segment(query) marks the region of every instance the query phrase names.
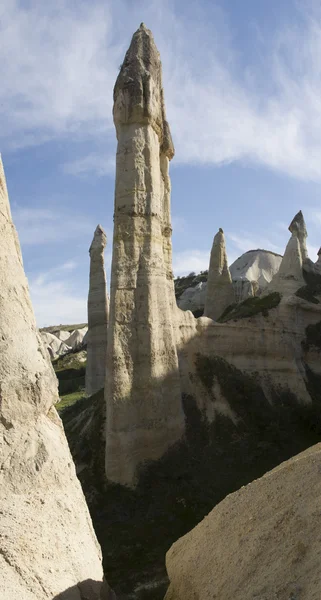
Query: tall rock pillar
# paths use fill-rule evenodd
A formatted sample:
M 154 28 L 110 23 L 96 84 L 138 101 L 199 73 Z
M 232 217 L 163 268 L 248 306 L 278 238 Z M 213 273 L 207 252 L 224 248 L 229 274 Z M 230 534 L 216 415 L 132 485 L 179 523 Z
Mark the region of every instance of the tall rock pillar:
M 217 234 L 215 235 L 211 252 L 205 301 L 204 315 L 214 320 L 218 319 L 226 308 L 235 301 L 235 295 L 228 263 L 225 244 L 225 238 L 223 230 L 220 228 Z
M 0 158 L 0 516 L 1 524 L 0 547 L 0 595 L 2 600 L 24 599 L 32 600 L 56 597 L 61 594 L 79 600 L 85 597 L 91 600 L 98 599 L 102 581 L 102 570 L 99 547 L 92 527 L 90 517 L 70 453 L 62 424 L 53 405 L 59 401 L 56 377 L 37 328 L 30 300 L 28 286 L 23 267 L 18 237 L 12 221 L 3 168 Z
M 285 295 L 291 295 L 301 287 L 305 285 L 303 273 L 303 261 L 307 259 L 306 239 L 307 235 L 304 219 L 301 211 L 299 211 L 290 224 L 289 229 L 292 235 L 286 247 L 280 266 L 279 271 L 275 274 L 265 292 L 277 291 Z
M 95 231 L 92 243 L 89 250 L 90 258 L 90 272 L 88 302 L 88 323 L 87 346 L 86 387 L 86 395 L 91 396 L 104 387 L 105 383 L 107 340 L 108 314 L 109 309 L 106 282 L 106 278 L 104 262 L 104 252 L 107 240 L 106 235 L 102 227 L 98 225 Z
M 168 165 L 175 152 L 165 114 L 160 57 L 150 31 L 142 24 L 133 37 L 115 84 L 113 113 L 118 142 L 116 168 L 113 251 L 111 281 L 110 310 L 107 351 L 106 396 L 107 415 L 106 448 L 106 475 L 109 480 L 134 487 L 137 480 L 138 467 L 147 461 L 159 459 L 173 443 L 181 438 L 184 430 L 184 417 L 182 408 L 174 323 L 174 306 L 176 311 L 171 260 L 170 189 Z

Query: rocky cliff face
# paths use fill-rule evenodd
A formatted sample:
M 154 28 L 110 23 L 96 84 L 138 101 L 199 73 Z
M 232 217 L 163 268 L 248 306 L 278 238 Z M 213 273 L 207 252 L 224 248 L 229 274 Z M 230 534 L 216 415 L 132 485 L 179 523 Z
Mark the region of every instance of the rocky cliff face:
M 228 496 L 193 530 L 175 543 L 167 554 L 166 561 L 170 582 L 166 600 L 191 600 L 195 598 L 229 600 L 248 600 L 256 598 L 268 600 L 272 598 L 309 600 L 320 598 L 321 588 L 319 573 L 321 546 L 318 515 L 321 490 L 321 483 L 319 474 L 321 461 L 321 445 L 319 444 L 286 462 L 256 481 Z
M 0 587 L 2 599 L 51 600 L 56 596 L 70 598 L 63 595 L 68 589 L 73 598 L 80 600 L 85 597 L 91 600 L 99 598 L 102 578 L 101 556 L 82 491 L 78 480 L 60 419 L 53 406 L 58 400 L 57 381 L 50 363 L 48 353 L 37 330 L 29 295 L 28 285 L 24 272 L 18 237 L 12 222 L 3 168 L 0 162 L 0 253 L 1 257 L 0 278 L 0 503 L 1 524 L 0 545 Z
M 88 302 L 88 319 L 87 350 L 86 383 L 86 395 L 90 396 L 94 394 L 104 387 L 106 366 L 108 315 L 109 311 L 106 282 L 106 277 L 104 263 L 104 252 L 107 240 L 106 235 L 102 227 L 98 225 L 95 231 L 94 237 L 89 251 L 90 257 L 90 272 Z
M 118 142 L 116 171 L 113 253 L 111 280 L 110 319 L 108 336 L 106 391 L 107 419 L 106 446 L 106 473 L 109 480 L 134 486 L 138 466 L 145 461 L 157 459 L 181 437 L 184 427 L 173 316 L 175 302 L 171 258 L 170 193 L 168 165 L 174 153 L 169 127 L 165 117 L 164 99 L 160 57 L 150 31 L 143 24 L 134 35 L 115 84 L 113 113 Z

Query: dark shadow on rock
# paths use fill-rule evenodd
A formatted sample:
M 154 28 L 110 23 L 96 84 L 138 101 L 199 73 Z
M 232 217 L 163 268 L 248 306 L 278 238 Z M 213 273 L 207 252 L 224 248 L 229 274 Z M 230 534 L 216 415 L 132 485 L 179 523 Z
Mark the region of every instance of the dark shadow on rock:
M 116 595 L 104 579 L 104 582 L 87 579 L 87 580 L 80 582 L 76 585 L 62 592 L 58 595 L 51 600 L 117 600 Z
M 67 436 L 87 501 L 97 536 L 102 548 L 105 576 L 116 592 L 118 599 L 162 600 L 168 584 L 165 567 L 165 555 L 172 543 L 190 530 L 226 496 L 262 475 L 282 462 L 321 440 L 321 376 L 312 372 L 308 364 L 305 366 L 306 386 L 311 398 L 311 406 L 302 405 L 291 391 L 284 389 L 271 389 L 268 399 L 258 377 L 243 372 L 222 358 L 194 353 L 196 375 L 209 396 L 216 380 L 227 402 L 237 417 L 236 423 L 222 414 L 217 414 L 213 422 L 209 423 L 192 395 L 183 395 L 182 400 L 186 423 L 186 435 L 182 441 L 171 448 L 161 460 L 144 466 L 141 470 L 139 481 L 135 490 L 106 483 L 104 472 L 104 400 L 102 391 L 62 414 Z M 319 338 L 319 325 L 307 328 L 305 341 L 302 345 L 302 363 L 304 368 L 304 348 Z

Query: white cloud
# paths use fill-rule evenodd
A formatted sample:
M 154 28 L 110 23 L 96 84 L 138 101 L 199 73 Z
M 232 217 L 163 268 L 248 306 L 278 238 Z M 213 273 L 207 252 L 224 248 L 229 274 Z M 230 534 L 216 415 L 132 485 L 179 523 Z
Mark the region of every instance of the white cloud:
M 209 258 L 210 252 L 202 251 L 195 249 L 187 250 L 181 252 L 177 252 L 173 254 L 173 270 L 175 277 L 188 274 L 191 272 L 199 273 L 201 271 L 208 269 L 209 263 Z
M 31 0 L 25 8 L 16 0 L 7 0 L 0 8 L 1 38 L 1 79 L 0 100 L 2 144 L 15 148 L 66 135 L 74 141 L 90 137 L 101 143 L 108 133 L 115 139 L 111 115 L 113 85 L 131 34 L 143 16 L 153 31 L 160 50 L 164 67 L 165 98 L 176 145 L 176 163 L 195 163 L 220 164 L 235 161 L 258 163 L 298 178 L 321 181 L 321 61 L 321 10 L 317 2 L 301 2 L 298 11 L 292 10 L 293 22 L 280 23 L 279 31 L 263 33 L 256 23 L 258 50 L 254 64 L 242 65 L 226 17 L 216 4 L 188 3 L 177 17 L 173 3 L 141 0 L 132 3 L 125 0 L 70 4 L 67 0 L 60 0 L 52 6 L 39 0 Z M 90 170 L 100 175 L 110 168 L 93 156 L 81 157 L 65 167 L 70 173 L 82 175 Z
M 13 205 L 12 209 L 13 219 L 19 235 L 21 245 L 42 245 L 50 243 L 57 243 L 63 240 L 67 240 L 76 238 L 82 235 L 90 235 L 94 230 L 95 224 L 85 216 L 70 214 L 60 209 L 55 211 L 49 209 L 35 208 L 24 208 L 18 205 Z
M 75 160 L 65 163 L 63 167 L 64 172 L 76 176 L 86 176 L 94 174 L 99 177 L 107 175 L 115 176 L 115 157 L 108 155 L 102 155 L 99 153 L 93 153 Z
M 68 261 L 42 273 L 29 277 L 29 285 L 32 302 L 38 327 L 63 324 L 70 324 L 83 322 L 87 322 L 87 297 L 83 294 L 79 294 L 74 288 L 70 279 L 70 272 L 74 270 L 77 266 L 74 261 Z

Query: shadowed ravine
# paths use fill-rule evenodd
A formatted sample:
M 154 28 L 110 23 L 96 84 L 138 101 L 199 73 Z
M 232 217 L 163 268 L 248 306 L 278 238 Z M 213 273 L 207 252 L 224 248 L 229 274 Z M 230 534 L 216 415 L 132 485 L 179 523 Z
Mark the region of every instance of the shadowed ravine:
M 104 475 L 104 455 L 103 440 L 97 436 L 97 425 L 105 410 L 102 390 L 91 399 L 83 401 L 65 410 L 62 414 L 67 436 L 76 465 L 80 467 L 79 477 L 88 502 L 96 533 L 102 547 L 105 575 L 120 600 L 131 598 L 161 600 L 168 584 L 165 568 L 165 554 L 173 542 L 190 530 L 219 502 L 228 494 L 259 477 L 278 464 L 321 440 L 321 378 L 306 365 L 306 384 L 312 399 L 311 406 L 300 405 L 292 392 L 274 390 L 272 405 L 254 376 L 245 374 L 219 357 L 210 358 L 198 355 L 196 369 L 205 386 L 211 387 L 212 379 L 216 377 L 227 400 L 238 417 L 237 425 L 223 415 L 217 417 L 213 423 L 208 423 L 192 396 L 182 397 L 186 424 L 186 438 L 172 447 L 162 459 L 142 468 L 138 484 L 134 491 L 119 485 L 107 485 Z

